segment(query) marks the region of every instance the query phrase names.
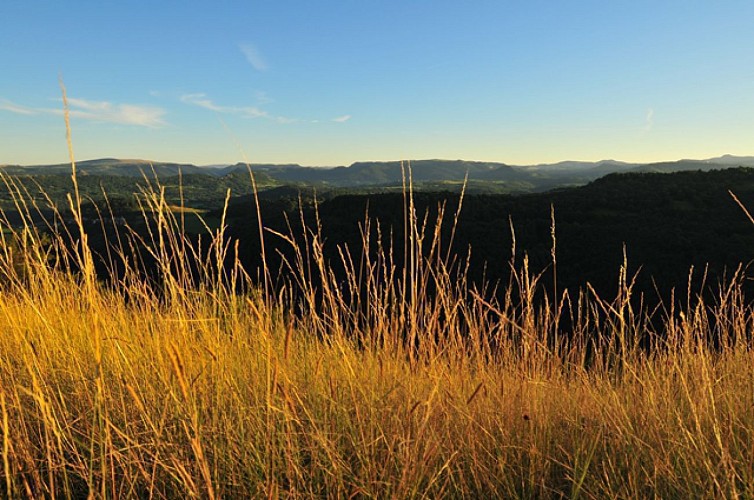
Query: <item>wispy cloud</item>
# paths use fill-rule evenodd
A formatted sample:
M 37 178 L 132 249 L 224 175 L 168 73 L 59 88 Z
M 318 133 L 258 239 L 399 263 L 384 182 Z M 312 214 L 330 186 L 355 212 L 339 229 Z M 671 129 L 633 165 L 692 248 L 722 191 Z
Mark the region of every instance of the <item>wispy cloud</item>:
M 68 98 L 70 117 L 75 118 L 100 122 L 157 128 L 165 124 L 163 119 L 165 112 L 162 108 L 130 104 L 119 104 L 106 101 L 96 101 L 77 98 Z M 63 115 L 63 108 L 30 107 L 22 105 L 6 100 L 0 100 L 0 110 L 23 115 Z
M 253 118 L 272 118 L 268 113 L 254 106 L 246 106 L 242 107 L 232 106 L 224 106 L 216 104 L 203 93 L 195 93 L 191 94 L 185 94 L 181 96 L 180 100 L 185 103 L 194 105 L 206 109 L 220 113 L 227 114 L 233 114 Z
M 74 98 L 68 98 L 71 116 L 89 120 L 148 127 L 158 127 L 164 125 L 163 117 L 165 113 L 164 109 L 153 107 L 128 104 L 117 104 L 106 101 L 96 101 Z
M 238 116 L 246 118 L 262 118 L 282 124 L 303 123 L 320 123 L 322 120 L 314 119 L 307 119 L 293 118 L 272 114 L 257 106 L 233 106 L 217 104 L 204 93 L 189 93 L 180 96 L 181 102 L 209 110 L 218 113 Z M 343 115 L 326 121 L 330 121 L 339 123 L 343 123 L 351 119 L 351 115 Z M 273 101 L 263 93 L 261 98 L 257 94 L 257 100 L 262 102 L 262 104 Z
M 249 43 L 239 44 L 239 48 L 244 55 L 246 59 L 253 68 L 261 72 L 265 71 L 269 68 L 265 59 L 257 48 L 257 47 Z
M 2 99 L 0 102 L 0 110 L 8 111 L 12 113 L 26 115 L 35 115 L 39 112 L 34 110 L 34 109 L 19 105 L 9 101 Z
M 298 119 L 272 115 L 269 113 L 255 106 L 225 106 L 217 104 L 202 93 L 183 94 L 180 99 L 184 103 L 189 104 L 220 113 L 225 114 L 230 114 L 250 118 L 263 118 L 275 121 L 279 123 L 294 123 L 300 121 Z
M 232 108 L 220 106 L 213 103 L 210 99 L 206 98 L 206 94 L 200 93 L 192 93 L 190 94 L 184 94 L 179 98 L 182 102 L 218 112 L 232 112 Z
M 646 112 L 645 122 L 644 129 L 645 132 L 648 132 L 652 130 L 654 123 L 654 109 L 652 108 L 648 108 Z

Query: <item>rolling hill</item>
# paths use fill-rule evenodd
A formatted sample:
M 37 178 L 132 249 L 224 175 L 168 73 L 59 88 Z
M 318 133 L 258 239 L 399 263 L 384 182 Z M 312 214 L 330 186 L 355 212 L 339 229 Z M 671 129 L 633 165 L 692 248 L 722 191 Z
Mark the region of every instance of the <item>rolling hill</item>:
M 411 177 L 416 190 L 458 190 L 466 177 L 471 191 L 481 192 L 488 191 L 517 193 L 546 191 L 557 188 L 583 185 L 611 173 L 642 172 L 668 173 L 681 171 L 716 170 L 741 166 L 754 166 L 754 157 L 726 155 L 703 160 L 686 159 L 675 161 L 640 164 L 608 160 L 593 162 L 573 161 L 523 166 L 494 162 L 432 159 L 410 161 Z M 349 166 L 327 167 L 311 167 L 294 164 L 252 164 L 251 168 L 269 185 L 312 185 L 328 188 L 400 187 L 406 180 L 408 162 L 392 161 L 378 162 L 355 162 Z M 78 175 L 85 176 L 157 177 L 163 178 L 181 175 L 201 175 L 219 178 L 232 174 L 246 174 L 249 167 L 245 164 L 205 167 L 192 164 L 123 159 L 107 158 L 77 162 Z M 70 174 L 70 163 L 28 166 L 12 165 L 0 165 L 0 171 L 11 176 Z

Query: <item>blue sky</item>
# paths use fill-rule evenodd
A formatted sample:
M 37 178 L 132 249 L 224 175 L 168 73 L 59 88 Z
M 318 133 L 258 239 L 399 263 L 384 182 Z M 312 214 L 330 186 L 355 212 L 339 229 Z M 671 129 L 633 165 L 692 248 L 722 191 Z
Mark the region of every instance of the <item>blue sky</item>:
M 711 157 L 726 153 L 754 155 L 754 1 L 513 1 L 493 0 L 189 1 L 68 1 L 2 0 L 0 8 L 0 163 L 34 164 L 67 161 L 59 75 L 64 80 L 70 100 L 75 154 L 78 160 L 106 157 L 136 158 L 209 164 L 243 161 L 345 166 L 353 161 L 436 158 L 500 161 L 516 165 L 571 159 L 645 161 Z

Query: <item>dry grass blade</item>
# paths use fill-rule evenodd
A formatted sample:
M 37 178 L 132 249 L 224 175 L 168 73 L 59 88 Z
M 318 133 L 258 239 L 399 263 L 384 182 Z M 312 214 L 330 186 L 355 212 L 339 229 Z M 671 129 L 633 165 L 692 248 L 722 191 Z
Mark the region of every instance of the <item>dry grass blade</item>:
M 730 195 L 738 205 L 743 211 L 749 220 L 753 225 L 754 223 L 754 219 L 748 210 L 738 198 L 731 190 L 727 190 Z

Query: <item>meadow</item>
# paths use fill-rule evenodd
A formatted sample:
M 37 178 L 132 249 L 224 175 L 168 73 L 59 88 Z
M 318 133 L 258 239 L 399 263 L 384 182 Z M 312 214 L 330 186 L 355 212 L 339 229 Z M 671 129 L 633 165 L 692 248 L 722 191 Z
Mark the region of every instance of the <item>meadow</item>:
M 751 343 L 754 316 L 741 291 L 746 274 L 741 270 L 707 302 L 692 293 L 655 311 L 636 305 L 626 267 L 615 270 L 620 292 L 606 299 L 589 290 L 546 290 L 525 257 L 511 260 L 512 278 L 497 294 L 466 282 L 463 260 L 445 252 L 439 226 L 457 221 L 458 214 L 441 212 L 433 222 L 416 213 L 410 189 L 405 191 L 405 266 L 396 266 L 392 247 L 356 255 L 343 247 L 339 265 L 347 271 L 347 281 L 338 280 L 323 255 L 321 233 L 277 234 L 294 248 L 287 283 L 274 283 L 269 269 L 253 277 L 242 267 L 222 229 L 209 229 L 202 249 L 182 233 L 181 211 L 172 210 L 158 188 L 142 195 L 144 215 L 154 221 L 147 235 L 121 228 L 106 260 L 126 269 L 116 281 L 97 280 L 93 262 L 104 257 L 89 251 L 77 191 L 69 199 L 79 229 L 44 232 L 32 223 L 35 206 L 17 197 L 18 209 L 30 222 L 21 230 L 2 232 L 0 311 L 0 494 L 7 497 L 119 498 L 324 497 L 506 497 L 746 497 L 754 495 L 754 354 Z M 159 279 L 147 279 L 126 249 L 139 243 L 160 268 Z M 557 271 L 556 243 L 553 235 L 553 263 L 543 274 Z M 367 218 L 361 237 L 372 237 Z
M 747 275 L 742 267 L 705 298 L 690 290 L 651 309 L 633 297 L 634 281 L 625 264 L 616 270 L 617 295 L 603 298 L 594 289 L 570 290 L 557 288 L 557 241 L 552 228 L 552 263 L 543 270 L 530 269 L 526 255 L 513 243 L 510 282 L 478 286 L 466 279 L 468 268 L 443 237 L 442 224 L 450 224 L 452 240 L 460 213 L 439 209 L 432 220 L 416 210 L 410 185 L 404 191 L 404 235 L 400 250 L 385 244 L 367 216 L 361 230 L 363 253 L 342 246 L 338 263 L 325 259 L 321 230 L 272 234 L 258 216 L 262 263 L 266 262 L 265 237 L 287 240 L 293 257 L 284 259 L 287 280 L 276 280 L 268 267 L 253 275 L 238 260 L 235 243 L 224 235 L 225 215 L 198 240 L 186 237 L 184 209 L 176 210 L 158 184 L 139 197 L 142 214 L 150 221 L 141 232 L 117 222 L 104 204 L 100 220 L 117 228 L 105 254 L 91 252 L 72 154 L 73 191 L 68 197 L 72 226 L 53 205 L 41 207 L 10 178 L 3 177 L 23 226 L 0 220 L 0 448 L 0 495 L 5 497 L 122 498 L 430 497 L 507 498 L 754 497 L 754 314 L 742 291 Z M 112 266 L 112 280 L 98 280 L 96 265 Z M 140 255 L 149 259 L 159 272 L 147 276 Z M 549 288 L 542 285 L 545 272 L 554 275 Z M 39 225 L 39 212 L 48 213 L 47 224 Z

